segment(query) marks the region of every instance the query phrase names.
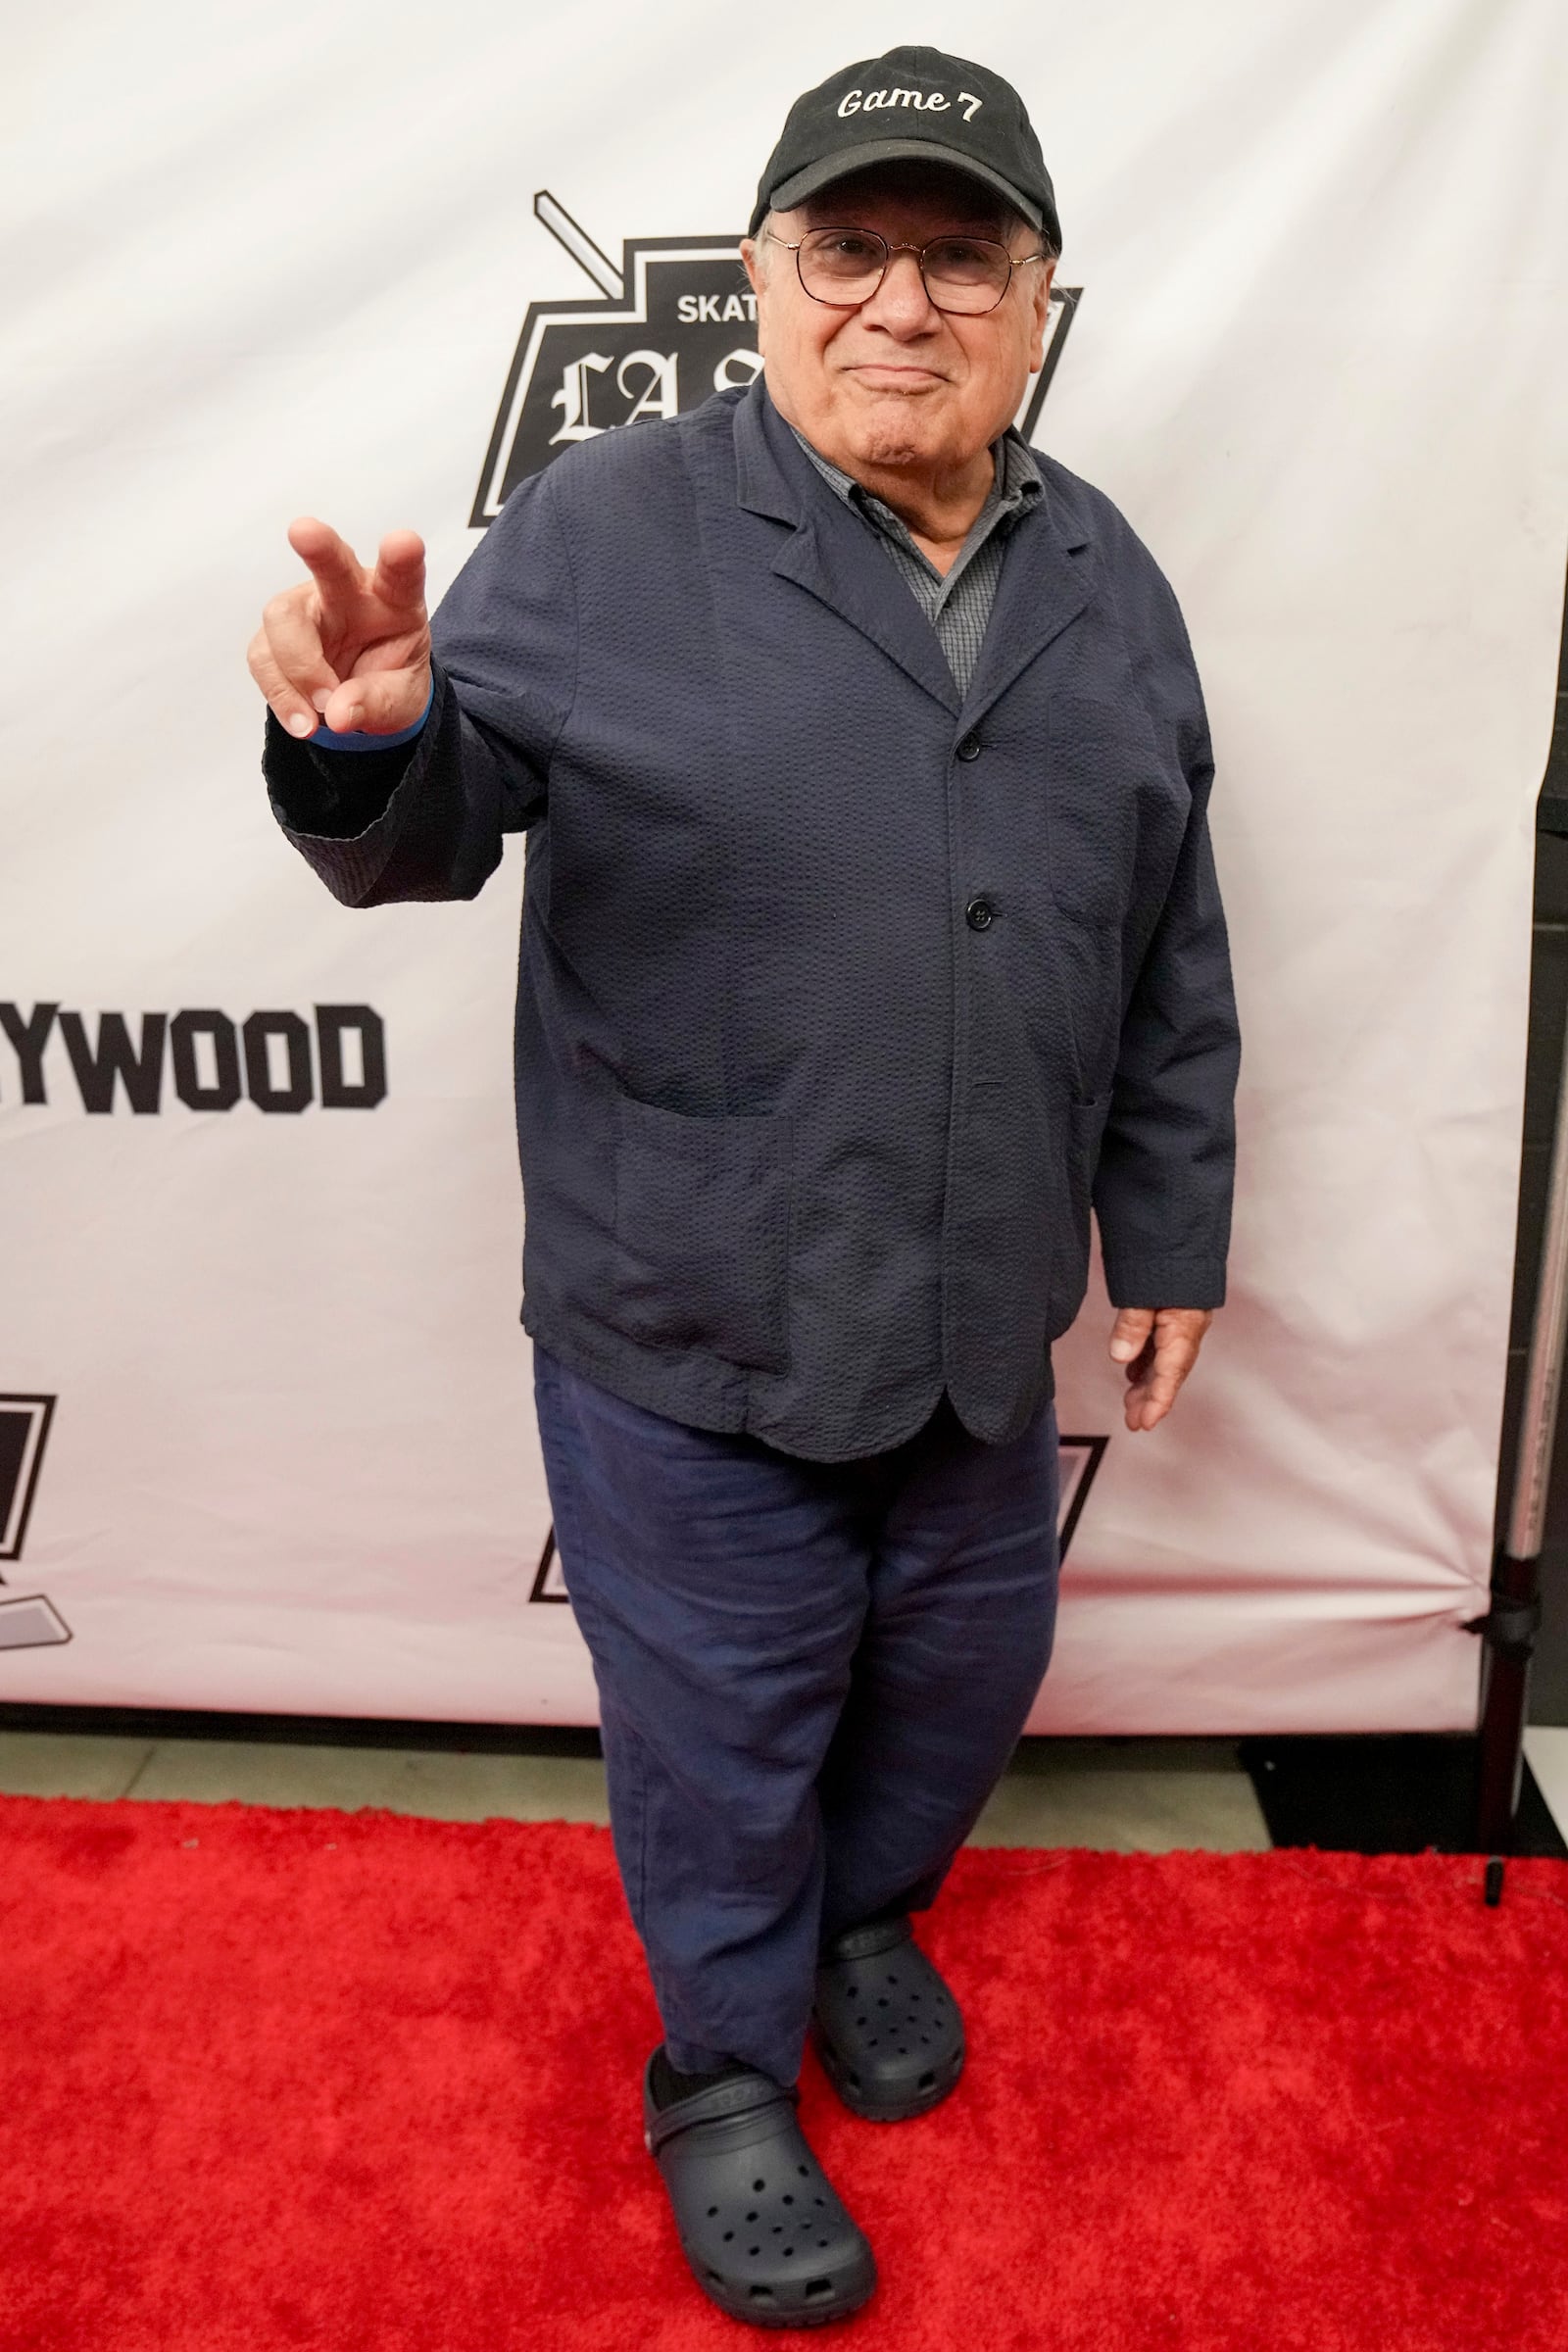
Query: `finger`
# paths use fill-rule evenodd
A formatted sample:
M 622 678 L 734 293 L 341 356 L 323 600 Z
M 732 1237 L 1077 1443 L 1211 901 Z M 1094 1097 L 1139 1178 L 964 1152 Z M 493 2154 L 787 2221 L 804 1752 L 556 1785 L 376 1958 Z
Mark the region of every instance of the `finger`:
M 254 637 L 248 650 L 248 662 L 252 675 L 279 722 L 295 738 L 305 738 L 314 733 L 318 723 L 318 714 L 302 692 L 284 675 L 273 655 L 266 633 L 263 629 Z
M 1171 1410 L 1196 1362 L 1212 1319 L 1212 1310 L 1166 1310 L 1157 1313 L 1150 1342 L 1139 1361 L 1128 1370 L 1129 1382 L 1137 1381 L 1128 1394 L 1128 1427 L 1152 1428 Z
M 1124 1417 L 1127 1429 L 1136 1432 L 1145 1426 L 1145 1413 L 1150 1400 L 1147 1383 L 1129 1383 L 1124 1395 Z
M 1139 1392 L 1146 1402 L 1152 1402 L 1167 1410 L 1173 1404 L 1186 1377 L 1186 1367 L 1177 1367 L 1157 1359 L 1147 1380 L 1139 1385 Z
M 422 612 L 425 596 L 425 548 L 419 535 L 409 529 L 397 529 L 382 536 L 371 581 L 371 594 L 398 611 Z
M 1153 1345 L 1155 1370 L 1174 1371 L 1178 1378 L 1185 1378 L 1197 1358 L 1200 1347 L 1197 1337 L 1181 1327 L 1161 1326 L 1156 1328 Z
M 1146 1379 L 1129 1389 L 1127 1396 L 1127 1420 L 1129 1428 L 1152 1428 L 1172 1409 L 1186 1377 L 1185 1370 L 1163 1366 L 1157 1361 Z
M 336 689 L 322 713 L 323 722 L 334 731 L 389 734 L 414 726 L 419 719 L 429 695 L 431 675 L 427 662 L 406 668 L 369 672 L 350 679 Z
M 339 626 L 364 597 L 367 586 L 366 574 L 351 547 L 330 526 L 312 516 L 301 516 L 288 525 L 289 544 L 309 567 L 320 593 L 322 616 L 329 627 Z
M 272 598 L 263 612 L 263 630 L 280 673 L 319 711 L 340 682 L 337 672 L 324 657 L 317 612 L 317 591 L 305 585 Z
M 1109 1352 L 1113 1360 L 1126 1363 L 1138 1355 L 1148 1340 L 1154 1326 L 1154 1309 L 1122 1308 L 1118 1312 L 1109 1343 Z
M 1152 1380 L 1129 1388 L 1125 1397 L 1125 1417 L 1128 1428 L 1134 1430 L 1152 1428 L 1166 1416 L 1174 1406 L 1182 1383 L 1158 1384 Z

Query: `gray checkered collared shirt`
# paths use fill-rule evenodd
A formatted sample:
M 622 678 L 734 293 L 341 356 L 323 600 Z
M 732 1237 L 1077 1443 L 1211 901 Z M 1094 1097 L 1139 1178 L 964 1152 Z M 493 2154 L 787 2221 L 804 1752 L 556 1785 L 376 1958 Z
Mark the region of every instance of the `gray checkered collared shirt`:
M 968 691 L 999 583 L 1007 534 L 1020 514 L 1044 494 L 1044 482 L 1032 454 L 1015 428 L 1010 427 L 993 446 L 996 474 L 990 491 L 951 569 L 943 576 L 918 547 L 905 522 L 887 506 L 824 457 L 797 430 L 796 438 L 822 477 L 872 528 L 932 625 L 961 694 Z

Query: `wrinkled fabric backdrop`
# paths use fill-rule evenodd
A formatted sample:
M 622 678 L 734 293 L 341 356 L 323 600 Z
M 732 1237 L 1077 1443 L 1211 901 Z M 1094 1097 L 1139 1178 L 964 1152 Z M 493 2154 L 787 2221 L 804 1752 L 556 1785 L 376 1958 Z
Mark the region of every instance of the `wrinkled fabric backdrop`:
M 7 545 L 0 919 L 0 1698 L 485 1719 L 592 1720 L 593 1680 L 554 1565 L 517 1294 L 521 1211 L 508 1089 L 521 840 L 475 905 L 339 910 L 274 830 L 257 769 L 262 711 L 242 658 L 262 601 L 298 574 L 283 526 L 314 510 L 368 549 L 394 522 L 425 532 L 439 592 L 507 485 L 582 435 L 693 402 L 756 365 L 732 249 L 788 100 L 851 54 L 916 37 L 966 52 L 981 36 L 967 12 L 806 5 L 769 18 L 703 5 L 572 11 L 161 0 L 133 14 L 89 0 L 14 37 L 3 381 Z M 1026 93 L 1055 177 L 1067 240 L 1049 384 L 1032 388 L 1033 438 L 1115 498 L 1170 575 L 1190 621 L 1217 742 L 1216 846 L 1232 925 L 1245 1044 L 1231 1297 L 1174 1419 L 1135 1441 L 1121 1427 L 1100 1281 L 1057 1357 L 1069 1544 L 1059 1644 L 1034 1726 L 1079 1732 L 1460 1727 L 1473 1721 L 1505 1356 L 1523 1082 L 1535 798 L 1548 742 L 1568 512 L 1568 20 L 1555 0 L 1004 0 L 985 18 L 984 56 Z

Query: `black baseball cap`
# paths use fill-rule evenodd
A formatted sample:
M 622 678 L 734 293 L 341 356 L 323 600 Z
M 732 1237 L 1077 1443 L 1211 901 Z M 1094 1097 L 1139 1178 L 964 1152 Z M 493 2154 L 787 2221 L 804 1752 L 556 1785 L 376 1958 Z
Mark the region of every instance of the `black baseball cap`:
M 789 210 L 853 171 L 899 159 L 940 162 L 969 173 L 1004 199 L 1059 250 L 1061 237 L 1052 182 L 1022 99 L 1005 79 L 985 68 L 926 46 L 902 46 L 841 70 L 795 101 L 760 183 L 748 233 L 755 235 L 769 210 Z

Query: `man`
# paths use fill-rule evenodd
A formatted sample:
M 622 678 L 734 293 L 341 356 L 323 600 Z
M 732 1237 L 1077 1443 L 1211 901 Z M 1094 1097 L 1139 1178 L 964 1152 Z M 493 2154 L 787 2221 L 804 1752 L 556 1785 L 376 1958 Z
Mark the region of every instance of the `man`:
M 953 2090 L 965 2055 L 956 2001 L 910 1936 L 1012 1750 L 1048 1661 L 1056 1596 L 1056 1437 L 1050 1349 L 1083 1299 L 1094 1195 L 1133 1431 L 1166 1416 L 1225 1289 L 1238 1033 L 1205 812 L 1212 767 L 1200 689 L 1171 590 L 1114 508 L 1010 429 L 1042 346 L 1059 233 L 1052 185 L 1021 100 L 997 74 L 924 48 L 849 67 L 796 103 L 762 177 L 745 250 L 766 374 L 672 421 L 601 436 L 515 490 L 428 626 L 418 539 L 393 532 L 369 571 L 318 521 L 289 533 L 313 577 L 270 604 L 250 662 L 271 710 L 265 765 L 284 829 L 345 904 L 472 896 L 496 865 L 506 830 L 530 829 L 515 1043 L 526 1297 L 542 1440 L 562 1562 L 598 1680 L 615 1848 L 665 2028 L 644 2079 L 645 2123 L 698 2283 L 724 2311 L 768 2327 L 841 2317 L 872 2292 L 873 2255 L 800 2132 L 794 2087 L 808 2023 L 839 2095 L 875 2121 L 916 2116 Z

